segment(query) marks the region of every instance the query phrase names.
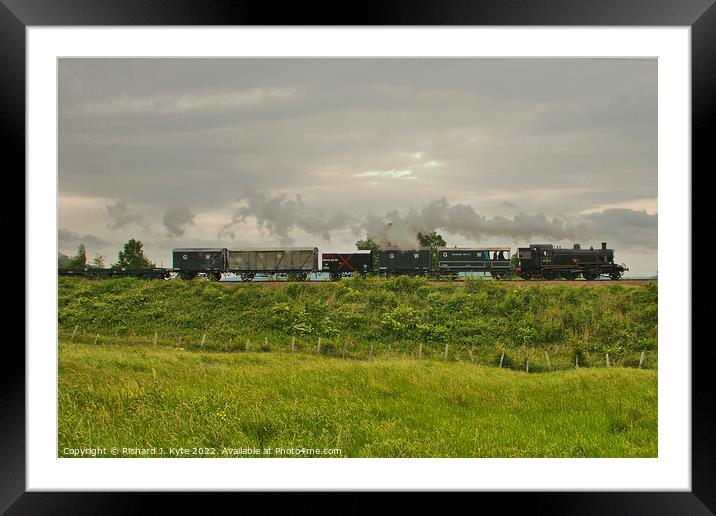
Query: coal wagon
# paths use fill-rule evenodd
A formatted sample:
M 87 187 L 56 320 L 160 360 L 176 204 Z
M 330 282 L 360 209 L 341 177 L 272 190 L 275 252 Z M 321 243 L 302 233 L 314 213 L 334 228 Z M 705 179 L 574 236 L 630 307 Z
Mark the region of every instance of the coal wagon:
M 290 248 L 248 248 L 231 250 L 227 250 L 227 272 L 238 274 L 244 280 L 251 280 L 257 275 L 276 275 L 289 276 L 299 280 L 305 280 L 309 273 L 317 272 L 319 252 L 317 247 L 292 247 Z

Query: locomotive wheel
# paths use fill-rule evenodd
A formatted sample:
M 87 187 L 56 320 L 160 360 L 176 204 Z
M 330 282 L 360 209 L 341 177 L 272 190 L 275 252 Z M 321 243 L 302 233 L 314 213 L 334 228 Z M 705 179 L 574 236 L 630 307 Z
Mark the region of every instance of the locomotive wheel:
M 533 274 L 530 272 L 523 272 L 521 275 L 524 280 L 530 280 L 533 278 Z
M 591 281 L 596 280 L 599 276 L 599 274 L 598 273 L 594 273 L 584 272 L 583 275 L 586 280 Z
M 610 279 L 613 280 L 618 280 L 620 279 L 622 274 L 618 272 L 613 272 L 609 274 Z
M 557 273 L 556 273 L 553 271 L 544 271 L 543 274 L 543 279 L 551 281 L 557 278 Z

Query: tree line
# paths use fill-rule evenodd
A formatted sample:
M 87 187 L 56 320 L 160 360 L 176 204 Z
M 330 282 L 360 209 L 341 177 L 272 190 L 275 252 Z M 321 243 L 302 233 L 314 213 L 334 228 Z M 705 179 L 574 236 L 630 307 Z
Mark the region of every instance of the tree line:
M 155 264 L 148 259 L 144 254 L 142 241 L 130 239 L 119 252 L 117 262 L 111 265 L 111 268 L 143 269 L 150 268 L 154 268 Z M 82 242 L 78 247 L 77 252 L 74 256 L 70 257 L 60 253 L 58 257 L 58 267 L 69 269 L 105 268 L 105 256 L 98 254 L 90 261 L 88 261 L 87 248 Z

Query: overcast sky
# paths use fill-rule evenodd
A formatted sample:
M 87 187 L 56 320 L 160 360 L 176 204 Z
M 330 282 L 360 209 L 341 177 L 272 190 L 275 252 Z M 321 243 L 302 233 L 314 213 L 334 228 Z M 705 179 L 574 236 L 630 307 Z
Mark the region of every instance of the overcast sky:
M 80 241 L 112 263 L 128 238 L 141 239 L 151 260 L 170 267 L 172 247 L 205 246 L 316 245 L 323 251 L 355 249 L 354 242 L 369 233 L 376 239 L 409 246 L 416 231 L 437 229 L 451 246 L 504 245 L 513 248 L 535 242 L 598 247 L 603 240 L 615 249 L 615 261 L 626 263 L 635 275 L 651 275 L 657 272 L 657 61 L 624 59 L 60 59 L 59 70 L 59 251 L 73 255 Z

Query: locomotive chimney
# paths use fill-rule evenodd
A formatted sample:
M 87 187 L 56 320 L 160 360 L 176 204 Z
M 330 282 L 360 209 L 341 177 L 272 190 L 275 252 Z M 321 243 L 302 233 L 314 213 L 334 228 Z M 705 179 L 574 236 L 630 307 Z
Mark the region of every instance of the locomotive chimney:
M 606 250 L 607 248 L 607 244 L 606 242 L 602 242 L 601 245 L 602 250 Z
M 575 250 L 579 250 L 581 248 L 580 245 L 581 244 L 576 243 L 573 245 L 573 249 Z

